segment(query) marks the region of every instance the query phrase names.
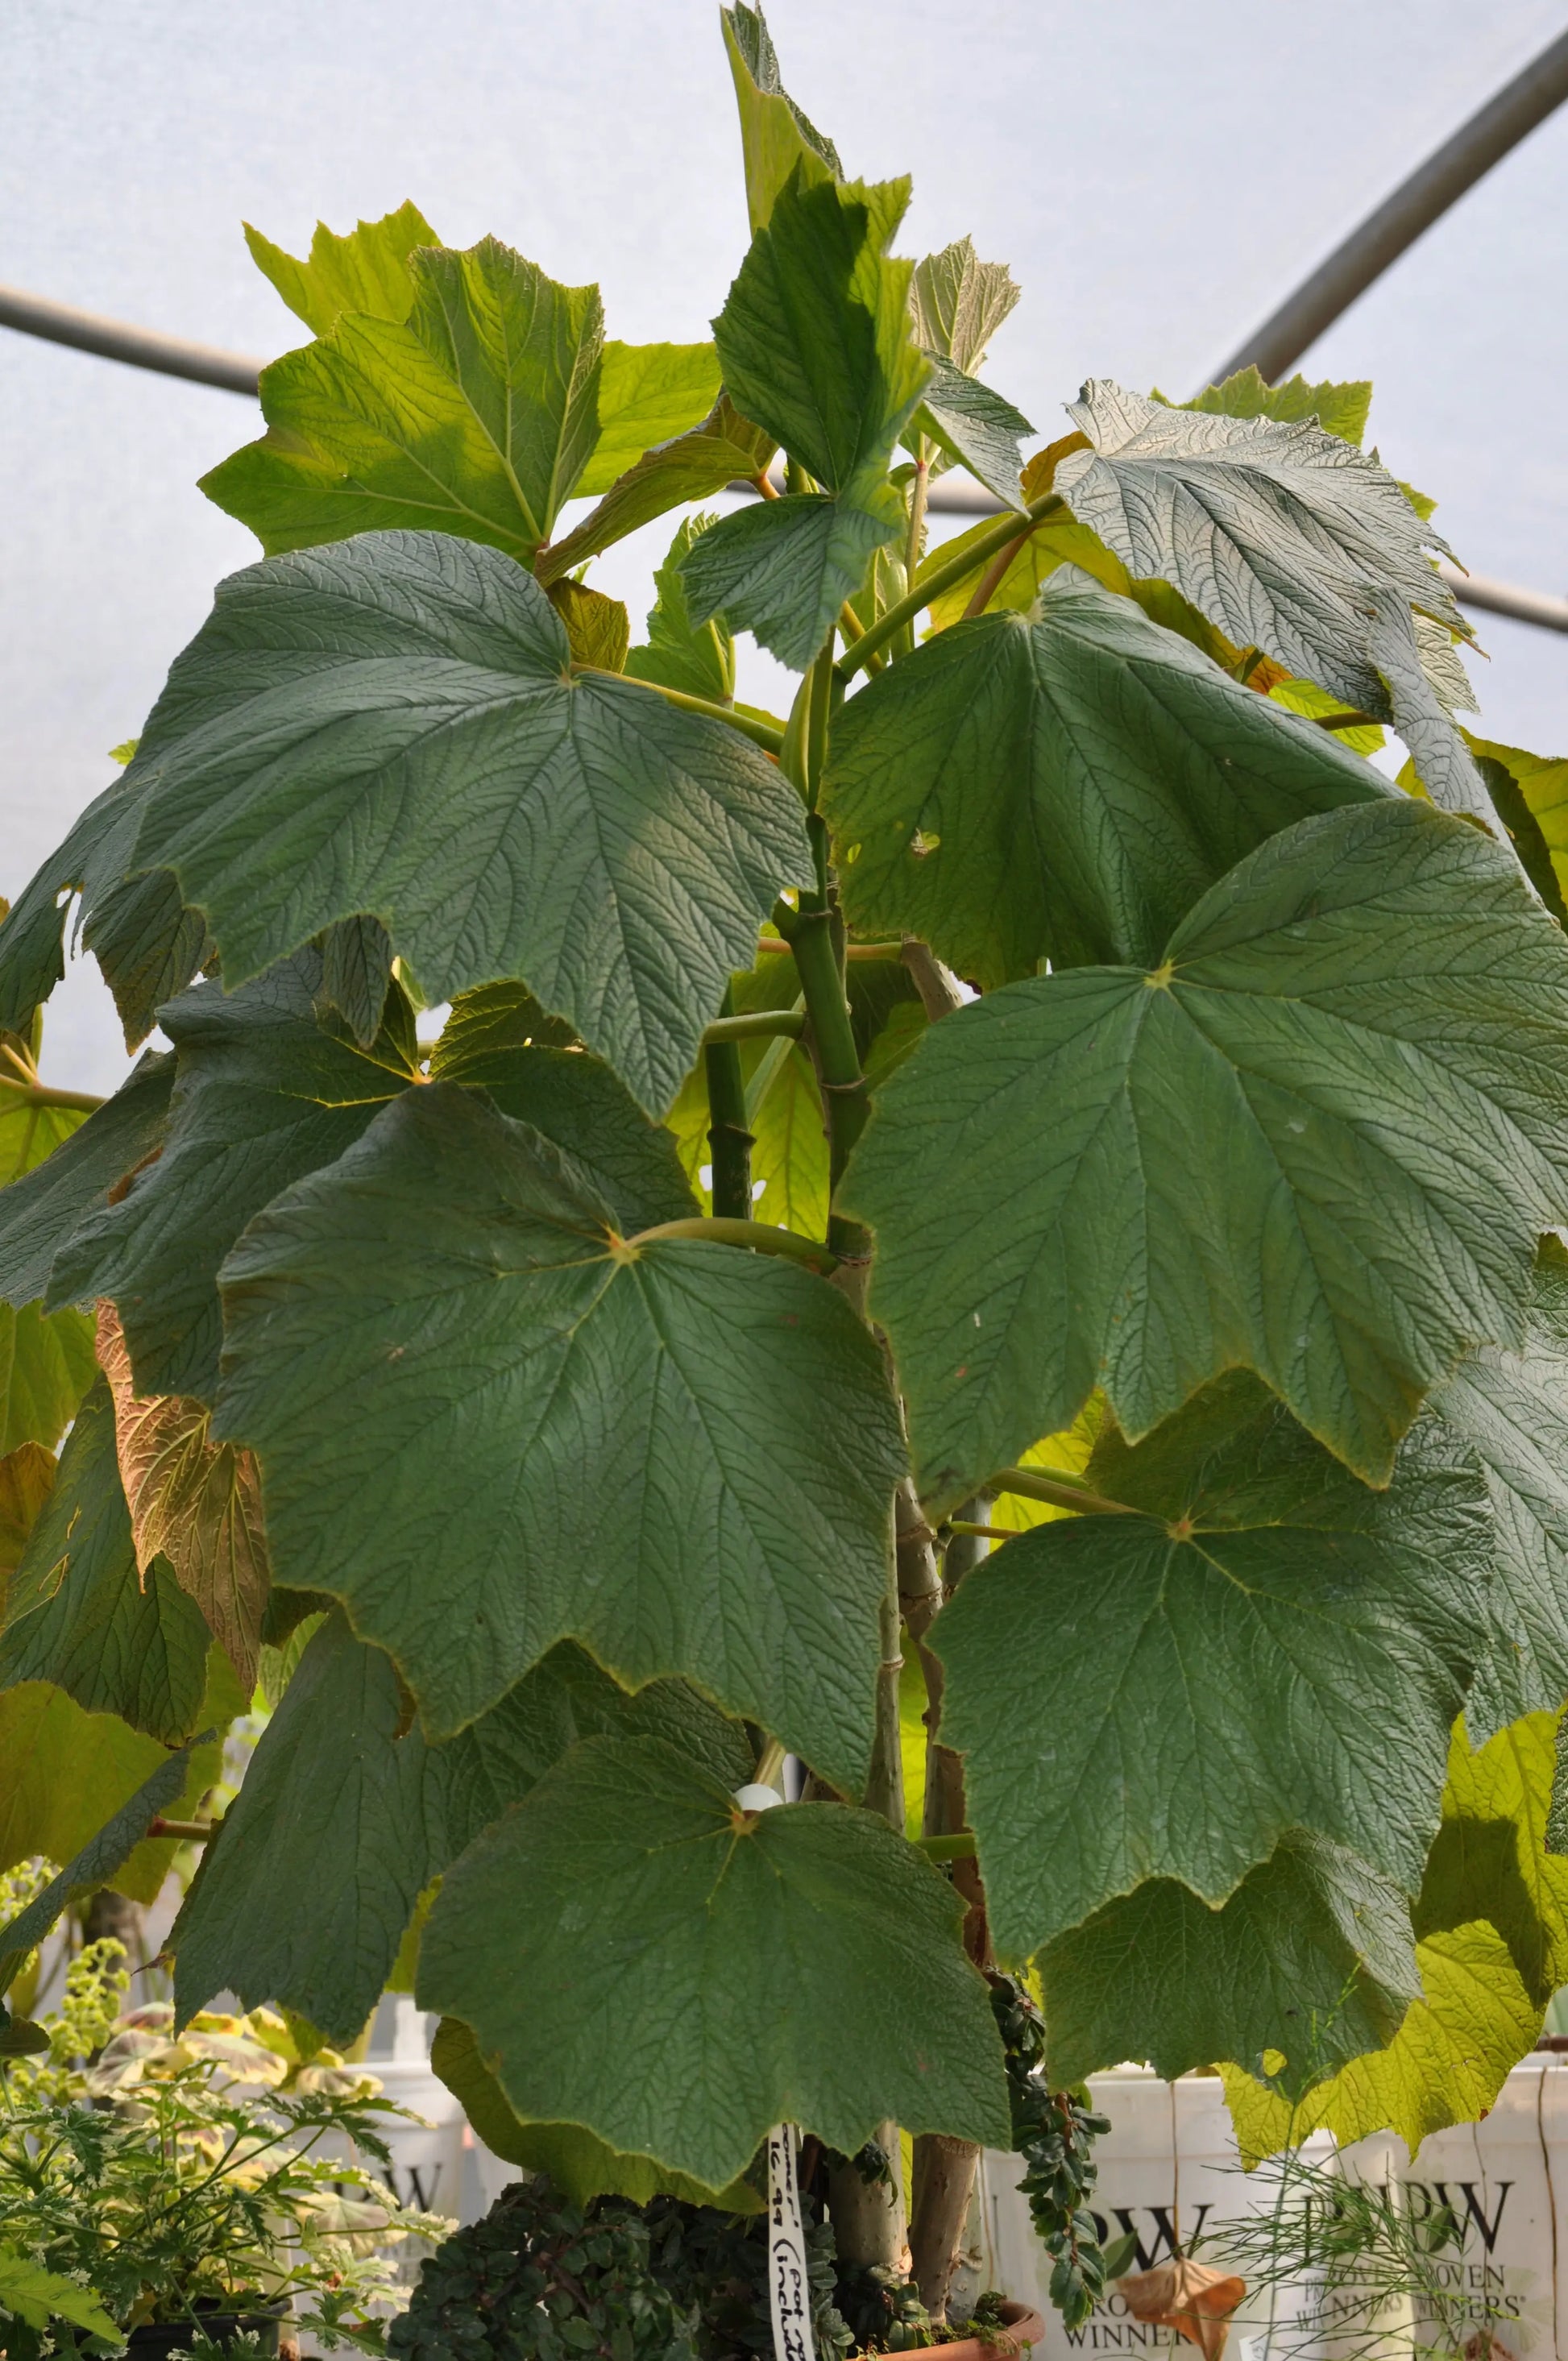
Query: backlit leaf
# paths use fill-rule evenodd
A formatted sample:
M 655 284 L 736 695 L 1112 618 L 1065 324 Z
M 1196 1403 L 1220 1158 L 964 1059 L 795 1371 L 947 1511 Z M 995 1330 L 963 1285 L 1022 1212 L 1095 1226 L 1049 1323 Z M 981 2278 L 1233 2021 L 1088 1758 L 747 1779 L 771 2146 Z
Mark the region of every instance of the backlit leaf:
M 338 236 L 318 221 L 307 260 L 291 256 L 249 225 L 244 226 L 250 255 L 285 302 L 319 336 L 328 335 L 342 313 L 363 313 L 397 324 L 407 320 L 414 302 L 415 281 L 408 265 L 414 247 L 438 246 L 438 237 L 413 203 L 408 202 L 375 222 L 359 221 L 353 231 Z
M 608 490 L 593 511 L 559 541 L 538 552 L 535 577 L 547 586 L 572 568 L 681 503 L 707 498 L 735 480 L 749 480 L 763 475 L 776 447 L 772 437 L 744 420 L 722 393 L 708 415 L 685 434 L 642 454 Z
M 656 603 L 647 617 L 648 642 L 630 650 L 624 668 L 631 677 L 656 682 L 718 703 L 733 698 L 735 675 L 733 642 L 724 624 L 711 619 L 700 627 L 692 623 L 680 563 L 696 538 L 715 522 L 713 516 L 700 513 L 684 519 L 660 568 L 655 572 Z
M 567 289 L 493 237 L 463 251 L 424 245 L 408 258 L 414 297 L 405 320 L 345 311 L 315 343 L 284 356 L 261 372 L 261 404 L 269 431 L 200 479 L 207 497 L 257 533 L 268 555 L 309 548 L 373 530 L 434 528 L 507 551 L 527 565 L 584 470 L 597 443 L 603 320 L 598 288 Z
M 630 618 L 625 604 L 573 579 L 559 579 L 551 584 L 549 597 L 566 631 L 573 664 L 620 674 L 624 668 L 630 642 Z
M 562 1637 L 576 1636 L 630 1684 L 674 1672 L 785 1738 L 840 1786 L 864 1775 L 891 1498 L 903 1452 L 876 1346 L 837 1291 L 795 1267 L 713 1243 L 655 1239 L 630 1255 L 617 1244 L 612 1211 L 571 1161 L 537 1134 L 438 1082 L 391 1105 L 340 1163 L 288 1192 L 254 1221 L 225 1269 L 226 1354 L 217 1433 L 252 1444 L 261 1462 L 272 1564 L 284 1585 L 341 1596 L 359 1632 L 394 1654 L 436 1738 L 471 1721 Z
M 105 1302 L 99 1311 L 97 1352 L 113 1396 L 116 1451 L 137 1566 L 144 1579 L 156 1563 L 164 1561 L 228 1655 L 247 1691 L 254 1688 L 269 1577 L 258 1469 L 248 1451 L 210 1440 L 211 1412 L 204 1404 L 181 1396 L 137 1398 L 127 1352 L 113 1307 Z
M 1308 382 L 1299 373 L 1280 384 L 1270 384 L 1252 364 L 1176 408 L 1235 417 L 1266 417 L 1284 423 L 1310 423 L 1357 447 L 1363 444 L 1373 391 L 1371 380 Z
M 719 398 L 719 366 L 713 344 L 632 346 L 610 340 L 604 347 L 598 390 L 598 434 L 589 461 L 574 486 L 575 496 L 603 495 L 643 456 L 661 445 L 697 429 Z
M 61 1456 L 59 1471 L 10 1582 L 0 1643 L 0 1685 L 47 1681 L 64 1690 L 89 1714 L 111 1713 L 165 1745 L 181 1744 L 196 1731 L 203 1703 L 210 1639 L 208 1625 L 163 1558 L 152 1557 L 139 1569 L 116 1459 L 113 1405 L 106 1381 L 101 1378 L 84 1400 Z
M 777 57 L 762 10 L 737 0 L 737 5 L 720 8 L 721 23 L 740 112 L 749 214 L 753 233 L 768 222 L 779 192 L 797 167 L 806 180 L 840 177 L 841 168 L 834 144 L 817 129 L 783 88 Z
M 852 2155 L 883 2119 L 997 2145 L 1009 2136 L 1001 2054 L 985 1990 L 958 1940 L 962 1908 L 943 1878 L 876 1816 L 840 1806 L 805 1804 L 741 1816 L 725 1789 L 660 1743 L 596 1740 L 576 1748 L 447 1873 L 422 1946 L 417 1999 L 472 2026 L 481 2055 L 518 2114 L 581 2124 L 620 2152 L 648 2156 L 716 2187 L 743 2171 L 773 2122 L 793 2119 Z M 614 2052 L 585 2028 L 610 2021 L 630 2029 Z
M 916 341 L 925 351 L 941 355 L 958 369 L 971 375 L 981 367 L 991 339 L 1019 302 L 1021 293 L 1006 265 L 980 262 L 970 238 L 967 236 L 916 264 L 909 292 Z
M 1183 919 L 1157 968 L 1076 971 L 1010 985 L 945 1019 L 883 1087 L 841 1195 L 879 1234 L 871 1305 L 891 1337 L 926 1498 L 961 1499 L 1042 1433 L 1063 1427 L 1100 1383 L 1124 1433 L 1140 1436 L 1208 1378 L 1238 1363 L 1255 1368 L 1310 1431 L 1370 1481 L 1383 1482 L 1420 1399 L 1474 1342 L 1522 1343 L 1537 1236 L 1563 1219 L 1568 1128 L 1568 949 L 1505 854 L 1475 829 L 1401 799 L 1299 821 L 1250 854 Z

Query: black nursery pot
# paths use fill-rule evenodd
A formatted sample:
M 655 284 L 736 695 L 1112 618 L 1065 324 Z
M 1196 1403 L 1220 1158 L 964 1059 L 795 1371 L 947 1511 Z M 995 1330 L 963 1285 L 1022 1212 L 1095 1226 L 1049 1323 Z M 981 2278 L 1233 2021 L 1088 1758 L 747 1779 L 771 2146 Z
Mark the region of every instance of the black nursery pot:
M 239 2314 L 199 2310 L 193 2321 L 146 2323 L 129 2332 L 126 2361 L 168 2361 L 175 2350 L 189 2351 L 193 2334 L 200 2333 L 227 2351 L 242 2331 L 259 2334 L 263 2353 L 274 2356 L 279 2353 L 280 2328 L 286 2307 L 280 2305 Z

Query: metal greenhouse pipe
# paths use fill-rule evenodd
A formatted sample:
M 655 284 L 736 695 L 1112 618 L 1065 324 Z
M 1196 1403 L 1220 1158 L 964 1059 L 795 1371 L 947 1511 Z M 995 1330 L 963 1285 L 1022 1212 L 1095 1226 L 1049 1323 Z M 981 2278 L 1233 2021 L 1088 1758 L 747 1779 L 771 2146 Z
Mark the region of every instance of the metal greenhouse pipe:
M 260 361 L 91 313 L 13 287 L 0 286 L 0 325 L 124 363 L 256 397 Z
M 1563 33 L 1498 92 L 1396 188 L 1229 357 L 1209 380 L 1215 383 L 1252 364 L 1269 381 L 1277 380 L 1345 310 L 1463 195 L 1568 98 L 1568 32 Z

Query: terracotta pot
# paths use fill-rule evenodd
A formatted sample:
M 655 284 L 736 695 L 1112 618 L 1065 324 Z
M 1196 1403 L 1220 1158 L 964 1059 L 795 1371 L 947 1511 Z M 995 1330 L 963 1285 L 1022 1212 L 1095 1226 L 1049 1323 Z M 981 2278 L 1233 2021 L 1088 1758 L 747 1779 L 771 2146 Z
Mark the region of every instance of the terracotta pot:
M 1005 2301 L 1001 2307 L 1003 2326 L 984 2338 L 978 2336 L 916 2349 L 894 2356 L 887 2356 L 887 2361 L 1006 2361 L 1039 2341 L 1046 2334 L 1043 2316 L 1022 2302 Z

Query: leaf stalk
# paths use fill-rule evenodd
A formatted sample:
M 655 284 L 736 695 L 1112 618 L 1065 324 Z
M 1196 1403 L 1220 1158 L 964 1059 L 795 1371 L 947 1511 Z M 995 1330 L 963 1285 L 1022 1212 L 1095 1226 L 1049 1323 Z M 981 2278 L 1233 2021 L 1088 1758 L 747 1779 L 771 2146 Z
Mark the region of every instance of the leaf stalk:
M 866 662 L 937 598 L 967 578 L 976 566 L 1020 538 L 1020 521 L 1016 512 L 1009 512 L 997 525 L 977 538 L 959 556 L 936 568 L 903 599 L 891 606 L 839 659 L 836 669 L 840 681 L 847 684 Z M 1025 512 L 1029 530 L 1067 509 L 1061 495 L 1051 493 L 1031 503 Z
M 598 677 L 619 681 L 634 690 L 648 692 L 682 709 L 720 722 L 777 758 L 784 746 L 784 732 L 774 725 L 727 706 L 652 681 L 630 678 L 604 667 L 575 663 L 571 666 L 573 676 Z

